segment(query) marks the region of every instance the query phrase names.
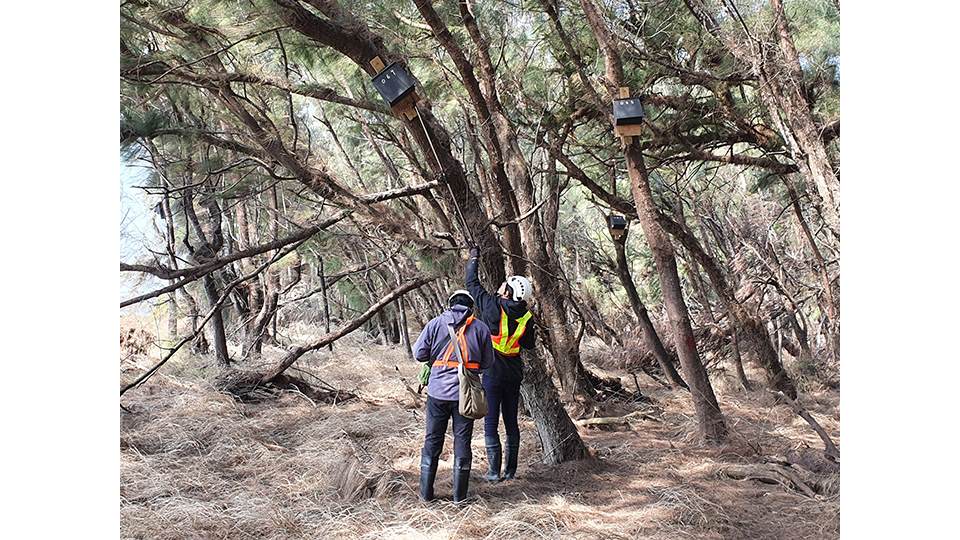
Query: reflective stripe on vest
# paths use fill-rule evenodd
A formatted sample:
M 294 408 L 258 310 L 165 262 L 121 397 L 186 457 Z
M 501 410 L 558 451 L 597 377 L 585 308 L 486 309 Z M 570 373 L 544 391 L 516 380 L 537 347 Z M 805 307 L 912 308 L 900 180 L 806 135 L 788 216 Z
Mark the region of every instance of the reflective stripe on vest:
M 474 316 L 469 316 L 466 320 L 464 324 L 457 333 L 458 340 L 465 367 L 469 369 L 480 369 L 479 363 L 469 361 L 469 350 L 466 343 L 465 334 L 467 328 L 474 320 Z M 441 359 L 437 359 L 432 365 L 433 368 L 457 368 L 459 364 L 458 360 L 455 358 L 451 360 L 453 353 L 453 343 L 449 343 L 445 353 Z
M 509 336 L 509 318 L 505 311 L 501 308 L 501 317 L 499 331 L 498 335 L 492 336 L 493 346 L 495 350 L 504 356 L 515 356 L 519 355 L 520 351 L 519 341 L 525 332 L 526 324 L 533 315 L 528 311 L 517 320 L 517 326 L 513 334 Z

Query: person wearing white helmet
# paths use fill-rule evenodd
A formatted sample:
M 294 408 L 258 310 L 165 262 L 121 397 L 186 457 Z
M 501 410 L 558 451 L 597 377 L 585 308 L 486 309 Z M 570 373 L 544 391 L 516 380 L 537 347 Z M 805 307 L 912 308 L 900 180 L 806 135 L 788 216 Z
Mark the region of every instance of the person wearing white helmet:
M 527 302 L 533 291 L 532 283 L 524 276 L 509 276 L 499 287 L 496 295 L 489 293 L 481 284 L 478 277 L 479 249 L 474 246 L 469 249 L 469 257 L 466 267 L 466 288 L 474 298 L 477 317 L 490 327 L 494 351 L 493 365 L 484 373 L 483 384 L 488 403 L 488 412 L 484 419 L 485 444 L 489 469 L 484 479 L 492 482 L 514 478 L 516 474 L 520 442 L 520 433 L 517 418 L 523 369 L 521 351 L 534 349 L 535 342 L 533 324 Z M 506 457 L 505 462 L 499 435 L 499 421 L 502 416 L 506 435 Z M 501 475 L 501 463 L 505 466 Z

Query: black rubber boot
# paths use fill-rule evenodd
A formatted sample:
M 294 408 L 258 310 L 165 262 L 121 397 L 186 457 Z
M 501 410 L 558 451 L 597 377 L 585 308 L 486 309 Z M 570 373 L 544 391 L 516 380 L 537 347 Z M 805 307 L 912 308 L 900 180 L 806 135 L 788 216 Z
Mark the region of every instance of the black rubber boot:
M 453 502 L 458 503 L 466 500 L 472 459 L 466 458 L 455 458 L 454 463 L 453 492 Z
M 513 443 L 508 440 L 506 447 L 506 455 L 503 479 L 507 480 L 515 478 L 518 462 L 519 446 L 519 442 Z
M 420 467 L 419 492 L 419 497 L 421 501 L 427 502 L 434 499 L 434 483 L 438 466 L 438 460 L 430 456 L 426 456 L 422 455 Z
M 502 459 L 502 448 L 498 439 L 485 438 L 486 448 L 486 452 L 488 463 L 488 470 L 484 477 L 484 479 L 490 482 L 498 482 L 501 480 L 500 475 Z

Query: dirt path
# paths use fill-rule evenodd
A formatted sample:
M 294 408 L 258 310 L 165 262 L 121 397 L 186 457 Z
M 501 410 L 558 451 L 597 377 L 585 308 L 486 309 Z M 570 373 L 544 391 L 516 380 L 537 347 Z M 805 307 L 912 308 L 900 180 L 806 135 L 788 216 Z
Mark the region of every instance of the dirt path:
M 436 487 L 439 501 L 424 505 L 415 498 L 423 430 L 422 412 L 400 382 L 400 375 L 412 381 L 417 368 L 396 350 L 377 347 L 339 346 L 331 356 L 318 355 L 307 361 L 304 369 L 334 386 L 356 392 L 361 398 L 337 404 L 315 403 L 292 390 L 267 403 L 241 404 L 209 387 L 201 373 L 178 372 L 176 365 L 122 401 L 132 412 L 121 415 L 121 529 L 123 537 L 150 538 L 220 537 L 385 538 L 835 538 L 839 536 L 839 497 L 809 498 L 781 486 L 721 478 L 714 472 L 719 464 L 760 462 L 757 452 L 776 456 L 806 446 L 821 449 L 820 441 L 804 422 L 765 393 L 731 393 L 719 384 L 721 403 L 734 435 L 730 444 L 708 449 L 693 443 L 692 407 L 684 395 L 652 387 L 642 388 L 664 411 L 613 431 L 580 430 L 596 456 L 593 460 L 550 467 L 539 464 L 539 443 L 530 418 L 522 418 L 521 461 L 517 480 L 489 485 L 479 478 L 486 466 L 481 423 L 474 428 L 473 503 L 460 508 L 450 504 L 452 440 L 445 445 Z M 803 394 L 803 401 L 839 444 L 838 391 Z M 637 406 L 619 405 L 628 412 Z

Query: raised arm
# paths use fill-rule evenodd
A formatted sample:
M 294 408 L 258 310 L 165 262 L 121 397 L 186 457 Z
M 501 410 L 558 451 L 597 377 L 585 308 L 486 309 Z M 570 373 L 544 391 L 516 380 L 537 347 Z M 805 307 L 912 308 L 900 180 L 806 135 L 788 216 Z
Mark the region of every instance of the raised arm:
M 483 316 L 482 319 L 494 320 L 499 318 L 500 307 L 496 297 L 488 292 L 482 285 L 478 276 L 479 255 L 475 248 L 471 250 L 470 257 L 467 262 L 466 267 L 465 285 L 467 289 L 473 297 L 477 308 Z

